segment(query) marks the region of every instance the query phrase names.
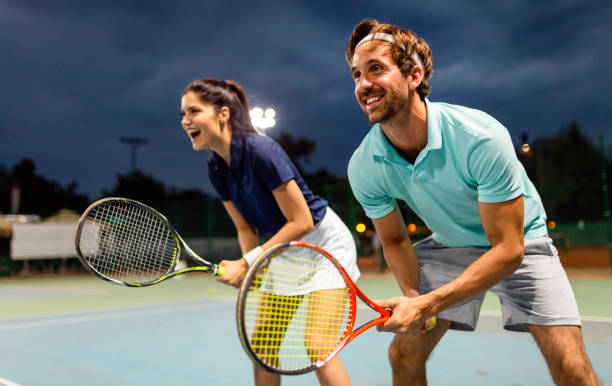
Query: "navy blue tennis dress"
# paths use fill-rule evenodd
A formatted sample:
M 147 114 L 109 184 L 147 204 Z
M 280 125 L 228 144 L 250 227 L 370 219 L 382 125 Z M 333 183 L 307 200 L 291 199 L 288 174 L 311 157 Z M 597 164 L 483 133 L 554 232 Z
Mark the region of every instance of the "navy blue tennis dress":
M 308 187 L 294 165 L 279 144 L 269 137 L 261 135 L 246 137 L 233 136 L 230 145 L 230 166 L 214 152 L 207 162 L 210 181 L 222 201 L 231 201 L 249 224 L 264 234 L 270 236 L 275 235 L 286 221 L 271 191 L 292 179 L 297 183 L 310 209 L 315 227 L 308 235 L 304 236 L 302 240 L 309 241 L 321 246 L 333 255 L 345 268 L 354 281 L 360 276 L 356 263 L 356 253 L 354 241 L 348 228 L 328 205 L 327 201 L 313 193 Z

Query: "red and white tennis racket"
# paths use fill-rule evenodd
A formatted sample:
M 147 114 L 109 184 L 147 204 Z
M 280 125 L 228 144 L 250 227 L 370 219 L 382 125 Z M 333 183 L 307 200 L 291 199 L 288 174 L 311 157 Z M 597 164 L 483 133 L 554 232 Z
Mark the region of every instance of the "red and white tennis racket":
M 389 320 L 390 313 L 373 302 L 359 289 L 336 259 L 319 246 L 306 242 L 294 241 L 277 245 L 269 249 L 255 260 L 247 272 L 238 294 L 237 321 L 240 338 L 247 353 L 257 364 L 272 372 L 291 375 L 304 373 L 319 368 L 328 362 L 347 344 L 368 329 Z M 373 310 L 379 313 L 379 317 L 355 328 L 357 305 L 357 296 Z M 429 324 L 428 329 L 435 327 L 435 316 Z

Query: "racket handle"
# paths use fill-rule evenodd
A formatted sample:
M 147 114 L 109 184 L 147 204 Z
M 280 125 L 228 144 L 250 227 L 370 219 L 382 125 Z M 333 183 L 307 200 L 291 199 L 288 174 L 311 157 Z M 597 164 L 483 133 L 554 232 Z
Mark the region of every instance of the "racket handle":
M 426 330 L 429 331 L 433 330 L 435 328 L 437 320 L 436 316 L 433 316 L 429 321 L 429 325 L 425 324 Z
M 422 331 L 430 331 L 434 329 L 436 325 L 437 320 L 436 316 L 432 316 L 429 320 L 425 322 L 425 323 L 422 327 Z M 387 309 L 387 310 L 389 313 L 389 318 L 392 314 L 392 310 L 391 309 Z
M 225 269 L 224 267 L 219 265 L 218 267 L 217 265 L 217 269 L 215 275 L 216 276 L 220 277 L 221 276 L 225 273 Z

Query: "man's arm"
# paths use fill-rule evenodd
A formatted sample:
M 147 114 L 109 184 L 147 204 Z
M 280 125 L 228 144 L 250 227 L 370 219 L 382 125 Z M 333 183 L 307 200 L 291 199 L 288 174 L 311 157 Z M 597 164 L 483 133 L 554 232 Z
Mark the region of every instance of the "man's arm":
M 393 211 L 381 218 L 372 220 L 379 238 L 383 247 L 385 260 L 393 273 L 404 295 L 410 297 L 418 296 L 419 284 L 419 265 L 417 256 L 408 235 L 404 221 L 397 205 L 396 205 Z
M 493 247 L 466 268 L 464 272 L 455 279 L 443 286 L 425 295 L 414 298 L 394 298 L 379 302 L 380 306 L 393 309 L 393 315 L 379 330 L 399 333 L 417 333 L 425 320 L 451 306 L 471 298 L 485 291 L 514 272 L 521 264 L 524 251 L 523 225 L 524 207 L 522 196 L 511 200 L 500 203 L 479 203 L 480 216 L 486 235 Z

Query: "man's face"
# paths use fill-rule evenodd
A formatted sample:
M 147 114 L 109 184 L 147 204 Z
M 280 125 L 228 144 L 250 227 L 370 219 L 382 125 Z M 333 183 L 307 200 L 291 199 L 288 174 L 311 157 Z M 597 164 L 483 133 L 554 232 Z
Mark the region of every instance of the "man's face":
M 385 122 L 392 118 L 405 106 L 409 99 L 408 79 L 402 75 L 391 56 L 391 47 L 387 42 L 371 41 L 360 46 L 354 53 L 351 68 L 351 75 L 355 81 L 355 96 L 370 123 Z

